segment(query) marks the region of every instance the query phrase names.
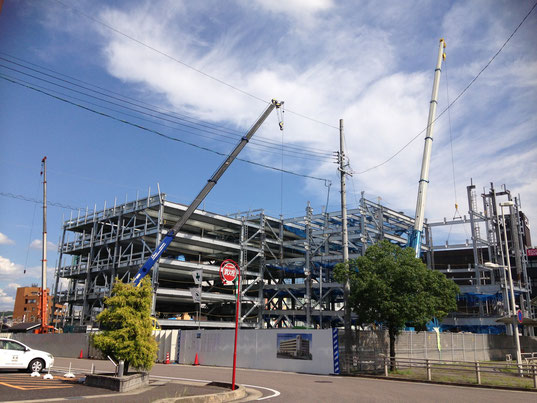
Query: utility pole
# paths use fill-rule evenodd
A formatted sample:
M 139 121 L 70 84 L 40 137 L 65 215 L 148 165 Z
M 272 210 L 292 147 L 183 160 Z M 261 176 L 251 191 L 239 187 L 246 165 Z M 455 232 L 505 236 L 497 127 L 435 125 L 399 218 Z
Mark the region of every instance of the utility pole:
M 46 156 L 42 159 L 43 169 L 42 173 L 43 175 L 43 223 L 42 246 L 42 281 L 41 304 L 41 327 L 40 332 L 45 333 L 47 332 L 47 293 L 46 289 L 47 281 L 46 275 L 47 265 L 47 200 L 46 187 L 47 183 L 46 176 Z
M 347 220 L 346 193 L 345 174 L 346 176 L 345 167 L 344 140 L 343 119 L 340 119 L 340 140 L 339 163 L 339 167 L 341 182 L 341 200 L 342 222 L 342 240 L 343 262 L 348 268 L 348 243 Z M 344 337 L 345 351 L 346 358 L 349 359 L 349 355 L 351 355 L 352 347 L 351 322 L 351 309 L 349 301 L 350 293 L 350 281 L 348 277 L 346 278 L 344 286 L 344 301 L 345 305 L 344 312 L 344 325 L 345 333 Z

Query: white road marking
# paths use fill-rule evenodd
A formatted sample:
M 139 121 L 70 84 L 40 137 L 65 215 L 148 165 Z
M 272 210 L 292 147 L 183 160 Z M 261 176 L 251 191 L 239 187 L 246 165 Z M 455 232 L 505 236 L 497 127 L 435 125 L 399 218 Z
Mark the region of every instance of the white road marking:
M 255 388 L 260 389 L 264 389 L 274 393 L 273 394 L 273 395 L 266 396 L 258 399 L 256 400 L 263 400 L 279 396 L 280 394 L 280 392 L 276 390 L 270 388 L 253 385 L 242 384 L 243 386 Z

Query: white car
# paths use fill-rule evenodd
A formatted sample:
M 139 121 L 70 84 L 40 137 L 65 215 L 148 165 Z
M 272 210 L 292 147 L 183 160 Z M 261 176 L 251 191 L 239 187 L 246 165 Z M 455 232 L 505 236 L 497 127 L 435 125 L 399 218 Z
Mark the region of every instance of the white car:
M 49 353 L 31 348 L 18 341 L 4 338 L 0 338 L 0 368 L 5 369 L 27 369 L 31 372 L 40 372 L 45 369 L 52 367 L 55 358 Z

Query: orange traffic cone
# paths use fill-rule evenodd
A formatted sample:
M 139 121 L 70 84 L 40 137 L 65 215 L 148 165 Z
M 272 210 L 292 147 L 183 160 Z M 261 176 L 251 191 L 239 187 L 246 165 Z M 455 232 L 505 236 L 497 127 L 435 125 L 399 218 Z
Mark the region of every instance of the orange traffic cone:
M 195 366 L 199 366 L 200 364 L 198 359 L 198 355 L 196 352 L 195 360 L 193 365 Z
M 81 349 L 79 357 L 81 360 L 83 357 L 83 349 Z
M 166 359 L 164 363 L 166 364 L 170 364 L 169 353 L 168 351 L 166 354 Z

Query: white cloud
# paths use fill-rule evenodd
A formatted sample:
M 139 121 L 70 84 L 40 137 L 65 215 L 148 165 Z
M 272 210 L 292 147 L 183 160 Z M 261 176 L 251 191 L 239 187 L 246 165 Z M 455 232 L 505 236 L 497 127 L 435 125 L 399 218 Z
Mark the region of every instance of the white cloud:
M 271 1 L 261 0 L 254 1 L 262 8 L 271 12 L 290 15 L 298 19 L 304 18 L 316 13 L 328 10 L 335 5 L 332 0 L 275 0 Z
M 41 280 L 42 268 L 41 266 L 32 266 L 27 268 L 25 274 L 23 265 L 15 263 L 8 258 L 0 256 L 0 287 L 15 289 L 21 282 L 25 287 L 35 283 L 40 284 Z M 54 280 L 55 271 L 54 267 L 47 266 L 47 283 L 49 287 Z
M 34 239 L 30 244 L 30 248 L 33 249 L 37 250 L 41 250 L 42 248 L 43 243 L 41 239 Z M 47 241 L 47 251 L 54 251 L 57 249 L 57 245 L 50 241 Z
M 15 302 L 14 296 L 10 295 L 0 288 L 0 310 L 4 311 L 5 310 L 13 310 L 14 308 L 14 300 Z
M 7 237 L 5 234 L 1 233 L 0 234 L 0 245 L 11 245 L 15 244 L 15 242 Z
M 16 264 L 8 259 L 1 256 L 0 257 L 0 273 L 2 276 L 9 275 L 14 274 L 12 273 L 21 272 L 22 274 L 23 267 L 22 265 Z
M 495 53 L 529 9 L 525 2 L 513 4 L 485 1 L 457 1 L 439 6 L 433 1 L 384 2 L 380 8 L 377 1 L 346 2 L 294 0 L 269 2 L 259 0 L 253 5 L 249 2 L 228 3 L 224 10 L 218 2 L 137 2 L 121 8 L 100 8 L 98 18 L 176 59 L 246 92 L 267 100 L 275 97 L 286 102 L 284 145 L 306 146 L 328 151 L 338 149 L 337 130 L 309 121 L 290 112 L 295 111 L 335 126 L 344 117 L 347 151 L 354 171 L 362 171 L 384 161 L 423 129 L 426 123 L 439 38 L 445 37 L 448 48 L 440 84 L 438 113 L 448 105 L 446 83 L 449 75 L 450 102 L 463 90 Z M 521 193 L 524 212 L 537 221 L 536 117 L 532 108 L 537 102 L 537 56 L 530 38 L 536 21 L 530 18 L 482 75 L 451 109 L 435 123 L 433 149 L 426 214 L 431 220 L 453 217 L 455 199 L 452 174 L 455 170 L 457 199 L 461 214 L 467 214 L 466 187 L 472 177 L 479 190 L 493 181 L 498 187 L 505 183 L 514 194 Z M 173 109 L 212 122 L 226 122 L 238 128 L 248 127 L 264 107 L 260 102 L 166 57 L 99 26 L 93 28 L 98 31 L 104 66 L 110 74 Z M 423 133 L 406 150 L 382 167 L 354 177 L 348 188 L 373 200 L 378 196 L 391 208 L 413 214 L 423 148 Z M 312 175 L 334 178 L 335 167 L 332 162 L 312 162 L 287 158 L 286 168 Z M 304 188 L 295 190 L 323 203 L 327 192 L 322 182 L 308 182 Z M 249 146 L 244 153 L 256 161 L 279 166 L 279 157 Z M 255 136 L 281 140 L 281 135 L 270 118 Z M 454 164 L 452 168 L 450 136 L 453 138 Z M 454 230 L 464 236 L 464 230 Z

